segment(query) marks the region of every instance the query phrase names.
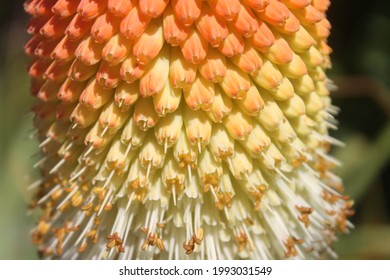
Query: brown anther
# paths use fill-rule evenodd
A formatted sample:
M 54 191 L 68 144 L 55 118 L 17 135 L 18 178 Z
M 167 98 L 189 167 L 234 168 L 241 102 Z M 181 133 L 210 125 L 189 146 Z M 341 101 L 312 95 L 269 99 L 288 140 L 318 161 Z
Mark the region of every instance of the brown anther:
M 146 242 L 146 240 L 141 246 L 141 250 L 145 251 L 147 249 L 148 245 Z
M 100 193 L 104 192 L 104 188 L 102 187 L 94 187 L 92 190 L 92 192 L 96 194 L 100 194 Z
M 208 192 L 212 186 L 214 188 L 215 192 L 217 192 L 219 183 L 219 180 L 217 172 L 213 172 L 215 173 L 207 174 L 205 175 L 201 178 L 204 185 L 203 190 L 204 193 Z
M 183 248 L 186 250 L 186 254 L 188 255 L 192 253 L 194 251 L 195 247 L 195 245 L 193 240 L 192 237 L 188 243 L 184 242 L 183 244 Z
M 140 201 L 138 202 L 143 202 L 145 198 L 148 193 L 148 189 L 145 185 L 145 187 L 141 187 L 139 183 L 138 183 L 134 185 L 133 184 L 129 184 L 128 187 L 129 193 L 135 192 L 134 193 L 136 194 L 133 196 L 133 200 Z M 135 186 L 137 187 L 132 187 Z
M 157 239 L 158 239 L 158 235 L 155 233 L 149 233 L 147 240 L 148 241 L 148 245 L 152 246 L 156 245 Z
M 218 152 L 219 156 L 218 160 L 227 160 L 229 158 L 233 155 L 233 150 L 229 148 L 229 149 L 225 151 L 220 148 L 218 148 Z
M 193 160 L 193 156 L 192 158 L 191 152 L 186 153 L 188 154 L 180 154 L 178 155 L 179 161 L 180 166 L 181 164 L 184 165 L 180 167 L 183 167 L 189 165 L 193 168 L 197 167 L 196 166 L 196 164 Z
M 86 250 L 88 243 L 87 242 L 83 242 L 81 246 L 79 247 L 77 251 L 79 252 L 77 253 L 82 253 Z
M 260 207 L 261 201 L 264 196 L 265 192 L 267 188 L 265 185 L 257 185 L 257 186 L 249 190 L 249 194 L 250 196 L 254 201 L 254 210 L 257 211 L 261 208 Z
M 124 251 L 123 243 L 121 238 L 119 236 L 118 232 L 114 232 L 116 233 L 109 235 L 106 237 L 109 241 L 106 245 L 107 249 L 112 249 L 114 246 L 118 253 L 123 253 Z
M 89 210 L 93 207 L 93 203 L 91 202 L 85 205 L 83 205 L 79 208 L 83 211 L 88 211 Z
M 340 195 L 336 195 L 326 191 L 325 190 L 322 194 L 323 199 L 331 204 L 334 204 L 340 200 L 342 199 L 346 200 L 344 199 L 346 198 Z
M 113 248 L 116 244 L 116 241 L 114 239 L 110 239 L 110 240 L 106 245 L 107 248 L 109 249 Z
M 160 251 L 164 251 L 165 249 L 165 247 L 162 240 L 158 238 L 156 242 L 156 245 Z
M 98 234 L 97 230 L 91 230 L 88 235 L 88 232 L 86 236 L 92 239 L 92 241 L 95 245 L 97 243 L 99 235 Z
M 130 190 L 135 190 L 139 188 L 140 187 L 140 183 L 138 179 L 136 180 L 134 180 L 128 183 L 128 187 L 126 187 Z
M 232 201 L 231 194 L 229 193 L 220 193 L 216 195 L 218 199 L 215 203 L 216 208 L 220 210 L 221 210 L 225 207 L 230 208 L 231 206 L 231 199 Z
M 346 232 L 347 228 L 347 221 L 346 216 L 342 213 L 340 213 L 337 218 L 336 221 L 337 225 L 337 229 L 338 231 L 344 233 L 342 232 Z
M 231 204 L 232 198 L 230 193 L 220 193 L 216 196 L 218 197 L 218 202 L 215 202 L 221 207 L 216 207 L 221 210 L 225 207 L 230 208 L 231 206 Z
M 248 238 L 247 233 L 246 235 L 243 231 L 239 231 L 241 232 L 237 235 L 235 237 L 238 244 L 238 250 L 239 254 L 245 247 L 251 245 L 248 243 L 250 243 Z
M 355 211 L 352 209 L 354 202 L 349 200 L 347 200 L 341 208 L 341 210 L 338 214 L 336 220 L 336 230 L 338 230 L 340 232 L 346 232 L 347 230 L 347 218 L 353 215 L 354 215 Z M 343 197 L 343 199 L 347 199 L 347 197 Z
M 305 155 L 301 154 L 298 158 L 293 158 L 291 161 L 292 166 L 295 168 L 299 167 L 302 163 L 304 163 L 308 161 L 307 157 Z
M 118 246 L 117 245 L 117 249 L 116 247 L 118 253 L 124 253 L 125 251 L 124 246 L 122 245 Z
M 298 239 L 294 237 L 290 236 L 289 236 L 285 243 L 286 250 L 285 254 L 286 258 L 294 257 L 298 255 L 298 252 L 296 248 L 295 249 L 295 245 L 298 245 L 303 243 L 303 241 L 302 239 Z
M 310 223 L 309 215 L 313 213 L 313 208 L 300 206 L 296 206 L 296 208 L 300 213 L 302 215 L 298 216 L 298 220 L 304 224 L 306 228 L 309 227 Z
M 110 211 L 111 210 L 113 205 L 112 204 L 110 201 L 109 203 L 107 203 L 103 209 L 106 211 Z
M 286 247 L 285 257 L 288 258 L 295 257 L 299 254 L 298 253 L 295 247 Z
M 70 221 L 66 221 L 64 227 L 65 234 L 66 233 L 68 233 L 76 231 L 80 228 L 80 225 L 76 226 L 71 226 L 71 222 Z
M 321 177 L 326 176 L 325 174 L 331 169 L 335 167 L 335 164 L 331 162 L 328 161 L 322 157 L 319 157 L 314 164 L 314 169 L 318 171 L 319 172 Z
M 325 212 L 330 216 L 334 216 L 336 213 L 336 211 L 332 210 L 326 210 Z
M 182 182 L 181 184 L 177 175 L 175 178 L 169 179 L 166 180 L 167 186 L 167 191 L 168 193 L 172 193 L 173 192 L 173 188 L 175 188 L 175 190 L 176 194 L 181 193 L 184 189 L 184 185 Z
M 189 241 L 183 243 L 183 247 L 186 251 L 187 256 L 188 255 L 192 253 L 195 249 L 195 244 L 200 245 L 203 240 L 204 236 L 204 232 L 202 228 L 197 229 L 197 233 L 192 235 Z
M 160 223 L 156 223 L 157 228 L 164 229 L 166 225 L 167 224 Z
M 73 191 L 75 187 L 73 185 L 72 187 L 68 187 L 64 188 L 64 191 L 68 193 L 72 192 Z

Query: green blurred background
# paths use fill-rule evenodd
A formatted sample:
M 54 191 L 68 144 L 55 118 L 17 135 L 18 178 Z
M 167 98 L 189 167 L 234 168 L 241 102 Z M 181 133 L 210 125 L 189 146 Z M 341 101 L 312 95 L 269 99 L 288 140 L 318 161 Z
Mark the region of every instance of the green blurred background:
M 329 14 L 333 27 L 330 43 L 334 51 L 332 55 L 333 67 L 329 74 L 339 87 L 338 91 L 333 94 L 335 104 L 342 108 L 338 117 L 340 124 L 339 130 L 331 133 L 347 144 L 346 148 L 333 150 L 333 152 L 345 165 L 336 172 L 344 179 L 346 191 L 356 202 L 356 215 L 351 219 L 356 227 L 350 235 L 340 237 L 340 241 L 334 245 L 341 259 L 390 259 L 390 95 L 390 0 L 365 0 L 343 1 L 333 1 Z M 1 1 L 0 8 L 0 259 L 36 259 L 35 249 L 30 242 L 29 232 L 34 225 L 33 218 L 27 214 L 28 195 L 26 187 L 30 180 L 31 167 L 35 160 L 33 155 L 37 150 L 37 143 L 28 137 L 32 133 L 30 107 L 33 99 L 29 96 L 29 83 L 26 71 L 27 60 L 23 53 L 22 47 L 28 38 L 25 32 L 27 18 L 23 11 L 22 0 Z

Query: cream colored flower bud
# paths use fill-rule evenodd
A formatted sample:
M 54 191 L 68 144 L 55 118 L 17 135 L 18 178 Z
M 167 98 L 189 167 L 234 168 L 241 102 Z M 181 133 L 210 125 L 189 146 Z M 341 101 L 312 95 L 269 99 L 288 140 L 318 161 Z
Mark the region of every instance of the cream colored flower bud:
M 315 86 L 312 78 L 308 75 L 305 75 L 297 79 L 292 82 L 296 93 L 301 96 L 308 94 L 314 91 L 315 91 Z
M 242 146 L 249 152 L 252 157 L 260 157 L 262 152 L 266 150 L 271 143 L 271 139 L 270 138 L 265 131 L 259 124 L 255 123 L 251 132 L 248 137 L 244 140 L 242 142 Z
M 126 171 L 129 163 L 135 155 L 134 151 L 127 152 L 127 146 L 123 144 L 120 140 L 120 136 L 118 138 L 114 140 L 108 153 L 106 159 L 106 164 L 108 169 L 116 169 L 122 171 L 123 169 Z
M 150 97 L 146 98 L 141 98 L 136 104 L 134 110 L 134 122 L 138 128 L 144 131 L 148 130 L 149 128 L 154 127 L 159 120 L 159 117 L 157 113 L 154 109 L 153 103 L 153 99 Z
M 90 79 L 86 88 L 82 93 L 79 100 L 80 103 L 94 110 L 96 110 L 102 107 L 103 106 L 111 99 L 113 91 L 110 89 L 105 89 L 96 82 L 96 79 L 92 78 L 93 79 Z
M 233 99 L 242 99 L 243 97 L 249 89 L 250 87 L 250 83 L 249 76 L 234 65 L 230 64 L 226 72 L 226 76 L 225 76 L 220 84 L 221 87 L 228 96 Z
M 160 117 L 164 117 L 167 113 L 171 113 L 177 110 L 180 104 L 182 94 L 182 90 L 179 88 L 173 88 L 172 84 L 169 82 L 167 82 L 164 88 L 161 92 L 156 95 L 153 96 L 153 102 L 155 110 Z
M 246 138 L 250 133 L 252 130 L 252 123 L 251 118 L 250 118 L 244 114 L 241 110 L 236 107 L 233 107 L 232 112 L 223 120 L 223 124 L 225 127 L 230 136 L 234 139 L 238 140 L 242 140 Z
M 264 92 L 262 95 L 265 104 L 263 110 L 258 114 L 257 119 L 267 130 L 272 131 L 278 129 L 282 123 L 283 121 L 284 123 L 285 118 L 281 110 L 275 101 L 268 93 Z
M 245 176 L 250 174 L 253 170 L 253 165 L 251 157 L 238 145 L 236 145 L 235 148 L 235 152 L 231 159 L 230 161 L 229 159 L 229 168 L 232 173 L 233 176 L 237 179 L 241 179 L 245 178 Z
M 217 162 L 219 162 L 224 159 L 226 159 L 234 154 L 234 141 L 229 135 L 222 125 L 215 125 L 213 129 L 213 132 L 211 136 L 210 143 L 210 150 L 214 157 Z
M 120 107 L 116 106 L 115 102 L 111 101 L 110 103 L 106 104 L 101 113 L 98 121 L 101 127 L 105 129 L 107 129 L 109 134 L 113 134 L 117 132 L 123 125 L 128 118 L 130 114 L 130 111 L 122 111 Z
M 185 88 L 187 86 L 192 84 L 195 79 L 196 75 L 196 66 L 189 62 L 190 61 L 185 60 L 179 48 L 172 47 L 170 55 L 170 62 L 169 77 L 172 84 L 175 87 Z
M 294 53 L 293 54 L 292 60 L 290 63 L 284 64 L 279 66 L 279 68 L 284 75 L 290 78 L 295 79 L 299 78 L 307 74 L 308 72 L 306 64 L 300 56 Z
M 144 74 L 140 80 L 140 94 L 144 97 L 152 96 L 157 94 L 162 91 L 166 84 L 169 71 L 169 48 L 163 48 L 160 55 L 155 59 L 147 69 Z M 153 45 L 153 42 L 148 43 Z
M 174 113 L 169 114 L 158 122 L 155 128 L 155 136 L 157 141 L 160 145 L 164 146 L 164 151 L 166 152 L 168 148 L 172 147 L 174 143 L 178 142 L 179 134 L 181 133 L 183 124 L 183 118 L 179 111 Z
M 268 60 L 266 60 L 258 73 L 253 78 L 257 85 L 267 90 L 272 91 L 276 90 L 278 88 L 282 81 L 283 77 L 279 70 Z
M 119 107 L 121 107 L 124 111 L 129 109 L 137 100 L 140 94 L 139 95 L 138 89 L 139 85 L 138 82 L 130 83 L 130 84 L 126 82 L 123 82 L 116 88 L 115 93 L 115 104 Z
M 186 132 L 188 139 L 192 145 L 198 148 L 199 152 L 209 143 L 212 129 L 212 125 L 206 114 L 202 110 L 192 111 L 188 108 L 184 111 L 184 123 L 186 128 Z
M 184 98 L 189 108 L 193 110 L 197 110 L 201 109 L 205 111 L 209 111 L 213 103 L 215 94 L 214 91 L 214 83 L 208 81 L 202 77 L 198 77 L 194 81 L 192 85 L 184 89 L 183 92 Z
M 70 120 L 75 124 L 80 127 L 84 128 L 89 126 L 97 121 L 100 113 L 100 111 L 94 110 L 92 110 L 85 106 L 81 103 L 79 103 L 73 111 L 70 117 Z
M 161 168 L 164 162 L 165 155 L 164 152 L 163 147 L 157 143 L 156 138 L 151 135 L 149 135 L 145 140 L 144 146 L 140 148 L 139 155 L 139 159 L 142 166 L 149 172 L 151 168 L 156 169 L 157 169 Z
M 214 101 L 211 106 L 210 111 L 207 112 L 210 119 L 217 123 L 221 123 L 224 118 L 228 115 L 229 115 L 232 110 L 233 103 L 232 102 L 230 98 L 229 98 L 222 92 L 221 91 L 220 87 L 216 85 L 214 88 Z
M 237 103 L 241 110 L 245 112 L 248 115 L 252 116 L 256 116 L 264 107 L 264 102 L 256 86 L 252 83 L 249 89 L 246 93 L 243 99 L 237 100 Z
M 133 120 L 133 118 L 130 118 L 124 126 L 121 136 L 121 141 L 126 145 L 128 145 L 135 149 L 142 145 L 143 141 L 147 134 L 145 131 L 138 128 Z
M 278 102 L 279 107 L 287 118 L 295 118 L 300 116 L 304 114 L 308 110 L 306 106 L 305 107 L 305 102 L 296 94 L 294 94 L 291 98 L 285 101 Z

